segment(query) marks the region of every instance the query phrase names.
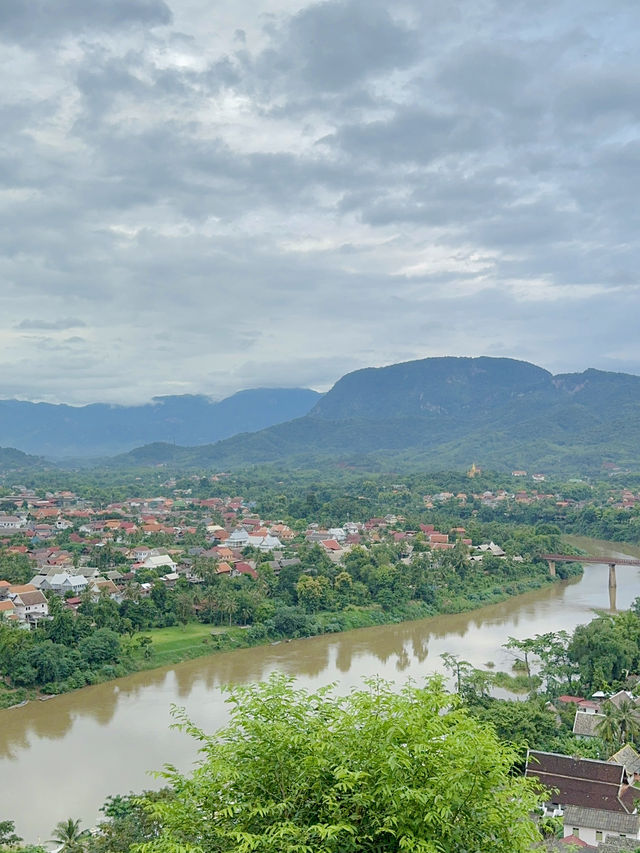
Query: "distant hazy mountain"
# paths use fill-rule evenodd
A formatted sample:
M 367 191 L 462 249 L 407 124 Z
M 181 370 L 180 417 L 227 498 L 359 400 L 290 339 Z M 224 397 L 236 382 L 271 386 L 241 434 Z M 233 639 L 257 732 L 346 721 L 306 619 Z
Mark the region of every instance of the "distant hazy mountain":
M 207 397 L 190 395 L 157 397 L 149 404 L 138 406 L 118 406 L 95 404 L 79 407 L 0 399 L 0 445 L 15 446 L 26 452 L 40 454 L 54 458 L 100 456 L 118 454 L 140 445 L 158 441 L 188 445 L 197 445 L 217 441 L 239 433 L 255 431 L 306 414 L 322 395 L 308 389 L 256 389 L 239 392 L 219 402 L 212 402 Z
M 431 469 L 468 466 L 473 462 L 500 470 L 533 467 L 546 471 L 596 473 L 606 463 L 640 469 L 640 376 L 589 370 L 579 374 L 554 375 L 534 365 L 510 359 L 476 358 L 435 358 L 350 373 L 339 380 L 306 416 L 248 435 L 238 435 L 213 445 L 196 448 L 158 446 L 139 448 L 118 461 L 122 464 L 166 463 L 224 468 L 268 462 L 307 466 L 339 462 L 372 468 L 387 467 Z
M 51 466 L 43 458 L 26 454 L 14 448 L 10 448 L 0 447 L 0 474 L 26 472 L 36 469 L 43 469 Z

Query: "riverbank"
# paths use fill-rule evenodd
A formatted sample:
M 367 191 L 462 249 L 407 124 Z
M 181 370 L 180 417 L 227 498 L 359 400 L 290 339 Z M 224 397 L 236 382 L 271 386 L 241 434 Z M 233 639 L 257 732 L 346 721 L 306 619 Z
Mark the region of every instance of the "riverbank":
M 410 601 L 402 606 L 386 610 L 379 605 L 365 607 L 350 605 L 339 611 L 322 611 L 311 615 L 310 631 L 298 630 L 293 625 L 291 631 L 272 633 L 261 623 L 248 626 L 217 626 L 196 622 L 184 625 L 143 631 L 131 638 L 123 637 L 123 654 L 120 661 L 104 670 L 93 671 L 85 684 L 59 682 L 46 684 L 41 690 L 30 688 L 10 688 L 6 684 L 0 685 L 0 709 L 20 707 L 27 702 L 80 690 L 85 687 L 109 682 L 131 674 L 157 669 L 220 653 L 286 642 L 296 639 L 341 633 L 353 630 L 415 621 L 431 617 L 473 612 L 483 607 L 501 602 L 561 581 L 544 573 L 513 580 L 504 586 L 496 586 L 478 593 L 452 596 L 443 601 L 440 609 L 418 601 Z M 582 573 L 581 565 L 575 564 L 569 567 L 569 575 L 576 577 Z
M 197 757 L 197 746 L 184 733 L 170 729 L 170 706 L 184 707 L 195 724 L 210 732 L 226 724 L 229 714 L 223 685 L 265 681 L 274 670 L 295 678 L 297 685 L 313 690 L 337 682 L 341 694 L 361 686 L 364 679 L 379 677 L 401 684 L 410 678 L 419 684 L 433 672 L 445 672 L 441 655 L 447 653 L 468 661 L 473 667 L 482 668 L 491 660 L 496 671 L 512 669 L 513 657 L 503 646 L 512 636 L 520 639 L 563 629 L 569 631 L 591 620 L 595 611 L 608 609 L 607 565 L 587 565 L 581 576 L 554 583 L 474 610 L 403 622 L 212 654 L 128 676 L 61 695 L 48 702 L 30 702 L 23 708 L 0 712 L 0 778 L 12 779 L 3 792 L 4 814 L 15 819 L 18 833 L 33 842 L 51 837 L 51 829 L 60 818 L 60 803 L 68 803 L 69 814 L 92 826 L 99 817 L 98 809 L 110 793 L 142 790 L 160 784 L 148 775 L 165 761 L 186 772 Z M 640 570 L 631 567 L 618 573 L 618 607 L 627 609 L 640 591 Z M 73 762 L 73 773 L 60 774 L 60 766 Z

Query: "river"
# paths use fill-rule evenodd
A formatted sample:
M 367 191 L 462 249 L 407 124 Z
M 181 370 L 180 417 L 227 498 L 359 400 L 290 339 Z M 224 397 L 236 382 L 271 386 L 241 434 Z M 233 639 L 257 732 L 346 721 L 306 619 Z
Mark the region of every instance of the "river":
M 262 680 L 276 669 L 296 677 L 298 685 L 313 688 L 335 681 L 342 693 L 361 683 L 363 677 L 378 675 L 399 682 L 411 677 L 417 680 L 442 669 L 440 655 L 444 652 L 457 654 L 479 667 L 492 660 L 498 669 L 508 669 L 513 661 L 501 646 L 511 636 L 521 638 L 559 629 L 569 630 L 590 620 L 594 609 L 610 609 L 607 564 L 587 565 L 583 576 L 470 612 L 313 638 L 215 655 L 142 673 L 0 713 L 0 820 L 15 819 L 17 831 L 29 841 L 47 840 L 59 819 L 82 818 L 84 826 L 96 823 L 99 808 L 108 794 L 136 791 L 159 784 L 148 773 L 169 762 L 186 771 L 196 756 L 194 743 L 182 733 L 170 729 L 172 704 L 185 707 L 195 723 L 212 732 L 226 721 L 226 709 L 220 685 Z M 626 609 L 640 592 L 640 568 L 620 566 L 618 570 L 617 607 Z M 593 555 L 640 556 L 639 548 L 576 538 L 572 540 Z

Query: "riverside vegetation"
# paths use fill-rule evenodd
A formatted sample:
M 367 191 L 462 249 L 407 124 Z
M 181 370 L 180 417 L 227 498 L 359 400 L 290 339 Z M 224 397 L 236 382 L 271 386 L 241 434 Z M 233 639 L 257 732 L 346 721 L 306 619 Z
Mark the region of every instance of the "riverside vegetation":
M 264 643 L 471 609 L 551 582 L 545 562 L 535 559 L 538 553 L 558 546 L 559 534 L 524 526 L 504 525 L 504 549 L 523 560 L 486 556 L 481 563 L 469 560 L 468 547 L 459 543 L 448 551 L 432 551 L 424 541 L 416 541 L 410 562 L 404 556 L 406 546 L 386 542 L 352 549 L 337 566 L 318 545 L 301 544 L 295 552 L 300 562 L 281 569 L 276 577 L 267 555 L 256 555 L 255 578 L 249 575 L 231 578 L 218 575 L 213 559 L 196 560 L 194 568 L 202 582 L 194 585 L 181 578 L 172 589 L 152 574 L 141 574 L 153 582 L 148 595 L 142 596 L 138 580 L 124 590 L 125 598 L 119 604 L 104 594 L 95 600 L 87 593 L 74 614 L 57 595 L 49 596 L 50 620 L 43 620 L 36 630 L 28 632 L 8 623 L 0 623 L 0 671 L 5 679 L 5 703 L 14 704 L 35 688 L 48 693 L 62 692 L 139 670 L 209 653 Z M 481 524 L 477 528 L 478 540 L 484 539 Z
M 2 625 L 4 648 L 11 660 L 15 651 L 32 689 L 71 689 L 73 680 L 34 681 L 39 665 L 54 667 L 53 654 L 75 668 L 66 678 L 86 683 L 143 666 L 151 666 L 194 654 L 256 642 L 287 635 L 273 630 L 287 625 L 295 636 L 341 627 L 403 618 L 414 613 L 454 612 L 551 581 L 539 553 L 560 548 L 559 511 L 557 494 L 520 506 L 507 499 L 495 502 L 470 496 L 464 504 L 444 495 L 430 507 L 412 505 L 412 486 L 393 489 L 377 482 L 361 484 L 372 509 L 378 488 L 380 511 L 405 505 L 405 516 L 390 528 L 405 531 L 427 519 L 443 530 L 463 526 L 474 544 L 491 538 L 503 545 L 506 555 L 473 563 L 461 541 L 451 550 L 434 550 L 416 533 L 410 561 L 404 555 L 407 542 L 381 541 L 354 548 L 338 567 L 319 547 L 299 540 L 292 545 L 301 563 L 275 576 L 266 555 L 255 554 L 257 577 L 221 578 L 206 557 L 197 566 L 203 582 L 194 587 L 180 581 L 171 589 L 155 577 L 148 597 L 130 595 L 119 604 L 104 596 L 83 601 L 76 614 L 65 608 L 62 599 L 51 598 L 52 619 L 30 632 Z M 531 694 L 523 702 L 492 698 L 493 683 L 513 684 L 510 676 L 472 668 L 463 660 L 447 655 L 446 664 L 455 675 L 457 697 L 446 697 L 437 679 L 422 690 L 402 694 L 395 705 L 388 685 L 370 685 L 348 705 L 325 692 L 311 696 L 294 691 L 286 679 L 234 692 L 230 697 L 245 715 L 234 717 L 232 731 L 266 732 L 257 708 L 271 707 L 282 720 L 282 750 L 299 749 L 307 762 L 313 792 L 299 786 L 291 791 L 292 804 L 324 788 L 316 774 L 328 769 L 318 764 L 317 745 L 326 739 L 322 720 L 339 720 L 348 741 L 348 722 L 379 699 L 390 718 L 370 730 L 373 737 L 386 732 L 386 743 L 402 746 L 425 708 L 443 707 L 454 745 L 459 735 L 475 738 L 482 761 L 493 755 L 497 775 L 491 778 L 500 793 L 505 771 L 509 780 L 521 765 L 527 747 L 605 758 L 632 729 L 623 732 L 618 721 L 591 741 L 575 741 L 568 712 L 548 705 L 561 693 L 630 686 L 640 666 L 640 607 L 625 613 L 600 616 L 571 634 L 558 633 L 510 641 L 519 680 Z M 246 787 L 247 805 L 256 804 L 251 827 L 235 822 L 232 813 L 224 825 L 207 828 L 190 822 L 211 794 L 209 785 L 234 769 L 227 764 L 207 764 L 219 741 L 181 721 L 205 746 L 203 763 L 193 779 L 168 771 L 162 791 L 111 796 L 103 808 L 105 820 L 91 837 L 71 817 L 57 825 L 55 835 L 69 830 L 67 851 L 123 852 L 140 843 L 148 850 L 196 849 L 206 828 L 208 850 L 301 849 L 318 849 L 313 840 L 323 833 L 328 849 L 406 849 L 413 827 L 376 824 L 373 814 L 388 815 L 411 781 L 401 760 L 381 791 L 366 788 L 367 803 L 360 801 L 362 823 L 355 828 L 335 810 L 329 821 L 320 809 L 332 807 L 331 794 L 347 803 L 363 786 L 338 774 L 309 821 L 273 823 L 273 834 L 258 820 L 264 805 L 252 796 L 251 775 L 234 777 Z M 528 849 L 538 830 L 524 817 L 540 798 L 533 789 L 506 787 L 519 829 L 516 850 Z M 452 814 L 462 814 L 459 827 L 465 828 L 464 812 L 458 812 L 460 787 L 433 817 L 433 830 L 443 850 L 459 850 L 458 840 L 444 832 Z M 332 507 L 332 487 L 307 491 L 303 513 L 330 521 L 344 511 L 342 504 Z M 444 757 L 435 750 L 431 766 L 444 778 L 468 779 L 471 769 L 454 749 Z M 5 552 L 1 563 L 14 581 L 25 580 L 25 558 Z M 472 850 L 492 850 L 488 843 L 505 844 L 496 826 L 486 825 Z M 0 849 L 20 846 L 10 821 L 0 822 Z M 257 738 L 236 771 L 248 773 L 252 758 L 265 758 Z M 92 555 L 108 564 L 120 564 L 116 545 L 108 545 Z M 315 719 L 308 741 L 286 720 Z M 433 752 L 439 734 L 426 728 L 422 749 Z M 241 612 L 238 603 L 247 595 L 265 611 Z M 373 776 L 379 754 L 372 749 L 371 762 L 360 771 Z M 539 519 L 533 525 L 515 521 L 527 511 Z M 416 803 L 422 795 L 423 781 L 415 776 Z M 495 498 L 497 485 L 486 478 L 473 491 L 492 485 Z M 407 729 L 394 724 L 408 709 Z M 268 762 L 260 767 L 263 775 L 274 770 Z M 191 483 L 204 491 L 207 487 L 200 479 Z M 292 621 L 276 622 L 278 611 Z M 71 549 L 68 530 L 60 534 Z M 285 516 L 296 527 L 294 511 Z M 379 810 L 381 794 L 388 810 Z M 266 493 L 265 504 L 277 498 Z M 341 573 L 351 576 L 336 584 Z M 205 604 L 206 589 L 213 597 Z
M 149 548 L 176 549 L 189 566 L 190 582 L 183 576 L 169 586 L 161 569 L 140 568 L 122 587 L 119 599 L 86 594 L 74 613 L 56 596 L 49 596 L 51 620 L 43 620 L 35 632 L 20 631 L 10 624 L 0 624 L 0 707 L 16 704 L 38 691 L 55 693 L 217 651 L 470 609 L 553 582 L 540 553 L 560 550 L 563 532 L 602 534 L 640 540 L 640 504 L 622 508 L 618 484 L 556 483 L 534 488 L 489 472 L 473 478 L 454 473 L 406 477 L 401 484 L 382 476 L 362 477 L 346 471 L 320 481 L 310 472 L 278 474 L 267 468 L 226 477 L 198 475 L 167 477 L 167 472 L 147 471 L 118 480 L 115 474 L 39 472 L 27 484 L 34 507 L 64 487 L 82 507 L 91 507 L 97 536 L 71 511 L 61 530 L 52 529 L 45 545 L 65 552 L 76 565 L 129 571 L 128 551 L 142 539 Z M 276 574 L 271 555 L 247 547 L 239 557 L 255 566 L 253 573 L 232 577 L 218 574 L 219 559 L 207 555 L 216 536 L 207 533 L 207 524 L 242 525 L 243 514 L 279 520 L 290 526 L 294 537 L 281 549 L 285 564 Z M 393 520 L 363 533 L 362 540 L 335 563 L 321 546 L 307 542 L 310 529 L 383 516 Z M 33 574 L 33 541 L 20 532 L 7 539 L 0 553 L 0 580 L 27 583 Z M 131 496 L 157 493 L 161 488 L 173 497 L 164 525 L 143 531 Z M 233 490 L 245 495 L 229 522 L 208 504 Z M 451 534 L 452 550 L 435 550 L 419 526 L 425 522 Z M 482 562 L 474 562 L 462 537 L 476 545 L 492 540 L 502 545 L 503 557 L 485 554 Z M 38 512 L 5 487 L 0 510 Z M 135 532 L 118 527 L 126 517 L 138 523 Z M 581 571 L 577 565 L 561 567 L 560 578 Z M 114 521 L 115 531 L 104 527 Z
M 73 835 L 65 849 L 75 853 L 158 853 L 214 851 L 237 853 L 315 850 L 373 853 L 384 851 L 529 851 L 558 830 L 556 821 L 530 819 L 546 795 L 522 774 L 527 748 L 605 759 L 624 743 L 640 741 L 640 724 L 624 708 L 606 710 L 599 737 L 578 740 L 571 732 L 574 711 L 557 699 L 565 691 L 589 696 L 594 690 L 634 689 L 640 670 L 640 599 L 628 611 L 600 615 L 571 633 L 561 631 L 508 640 L 506 646 L 514 655 L 514 669 L 525 678 L 529 697 L 517 701 L 492 697 L 491 690 L 498 678 L 490 669 L 476 669 L 454 655 L 443 655 L 455 685 L 455 695 L 445 693 L 441 677 L 429 678 L 424 686 L 408 685 L 399 690 L 376 678 L 345 697 L 337 697 L 329 686 L 314 693 L 294 689 L 292 680 L 275 673 L 267 683 L 228 689 L 231 722 L 213 736 L 197 728 L 178 710 L 176 724 L 199 741 L 202 756 L 195 770 L 187 776 L 170 767 L 158 774 L 163 786 L 160 790 L 110 796 L 102 809 L 104 817 L 92 834 L 83 833 L 73 818 L 61 821 L 55 830 Z M 0 825 L 0 849 L 36 852 L 34 847 L 22 848 L 9 820 Z
M 37 519 L 38 507 L 53 495 L 74 496 L 68 518 L 61 508 L 62 530 L 50 525 L 46 540 L 37 546 L 23 532 L 12 535 L 0 550 L 0 580 L 26 584 L 33 575 L 35 548 L 62 550 L 75 565 L 129 571 L 129 551 L 142 541 L 148 548 L 174 549 L 194 577 L 168 585 L 162 569 L 141 569 L 121 588 L 121 600 L 86 595 L 74 614 L 55 596 L 50 600 L 51 618 L 30 634 L 3 624 L 0 628 L 0 707 L 18 703 L 38 691 L 62 692 L 141 669 L 164 665 L 211 652 L 470 609 L 552 582 L 540 553 L 559 550 L 563 533 L 576 533 L 640 542 L 640 504 L 636 492 L 640 481 L 629 474 L 623 482 L 559 481 L 532 486 L 529 480 L 486 472 L 472 478 L 456 472 L 395 478 L 351 472 L 281 472 L 262 468 L 226 476 L 148 470 L 128 473 L 39 471 L 27 478 L 25 499 L 8 485 L 1 489 L 0 512 L 25 512 Z M 270 555 L 249 548 L 237 557 L 256 565 L 253 574 L 233 578 L 217 574 L 219 559 L 207 556 L 216 537 L 206 531 L 211 522 L 234 528 L 248 515 L 281 521 L 294 533 L 281 550 L 285 561 L 300 560 L 275 573 Z M 320 546 L 307 542 L 312 526 L 329 528 L 354 519 L 360 522 L 387 516 L 393 521 L 363 533 L 363 541 L 335 563 Z M 140 496 L 166 493 L 172 505 L 154 526 L 141 524 Z M 425 521 L 459 541 L 450 551 L 434 551 L 420 527 Z M 462 537 L 476 545 L 492 540 L 502 545 L 505 557 L 485 556 L 482 563 L 471 561 Z M 225 520 L 221 508 L 234 492 L 244 497 Z M 562 566 L 560 575 L 581 571 L 577 566 Z M 128 519 L 135 531 L 119 526 Z

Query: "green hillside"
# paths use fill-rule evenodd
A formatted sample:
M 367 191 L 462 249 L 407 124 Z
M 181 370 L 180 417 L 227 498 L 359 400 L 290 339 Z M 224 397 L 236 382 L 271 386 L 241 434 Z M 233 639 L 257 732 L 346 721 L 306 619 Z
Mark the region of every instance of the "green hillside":
M 606 464 L 639 470 L 640 437 L 640 377 L 592 370 L 577 374 L 555 376 L 533 365 L 509 359 L 442 359 L 429 359 L 377 369 L 357 371 L 340 379 L 306 416 L 270 428 L 201 447 L 183 448 L 167 445 L 151 445 L 117 458 L 116 465 L 165 464 L 223 469 L 272 462 L 300 467 L 347 463 L 365 467 L 430 470 L 468 467 L 472 461 L 500 471 L 521 467 L 560 472 L 598 473 Z

